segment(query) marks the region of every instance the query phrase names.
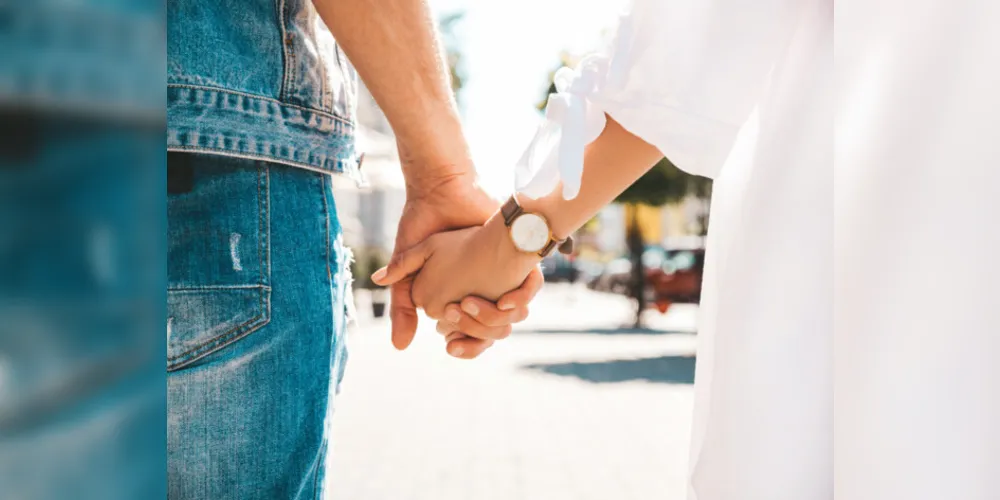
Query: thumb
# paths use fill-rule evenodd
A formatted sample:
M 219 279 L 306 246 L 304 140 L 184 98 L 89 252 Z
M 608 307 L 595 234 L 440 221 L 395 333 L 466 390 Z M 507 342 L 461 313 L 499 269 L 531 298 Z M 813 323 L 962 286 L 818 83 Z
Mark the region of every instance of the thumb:
M 532 270 L 520 287 L 503 295 L 497 302 L 497 306 L 500 310 L 505 311 L 512 310 L 516 308 L 526 308 L 541 289 L 544 284 L 544 277 L 540 270 L 536 265 Z
M 378 285 L 383 286 L 389 286 L 397 283 L 409 276 L 417 272 L 424 264 L 430 256 L 431 248 L 426 239 L 425 241 L 407 250 L 400 252 L 395 252 L 388 265 L 376 271 L 371 277 L 372 281 Z
M 397 350 L 404 350 L 409 346 L 415 336 L 418 323 L 417 309 L 412 300 L 411 295 L 412 279 L 406 279 L 396 284 L 391 287 L 391 300 L 390 311 L 392 343 Z

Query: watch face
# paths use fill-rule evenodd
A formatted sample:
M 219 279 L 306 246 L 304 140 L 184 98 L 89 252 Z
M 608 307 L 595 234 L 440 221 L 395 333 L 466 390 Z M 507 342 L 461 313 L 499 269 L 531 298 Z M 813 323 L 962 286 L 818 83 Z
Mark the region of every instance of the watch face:
M 526 213 L 516 218 L 510 226 L 510 231 L 513 242 L 521 251 L 530 252 L 540 252 L 549 241 L 549 228 L 547 223 L 541 216 L 530 213 Z

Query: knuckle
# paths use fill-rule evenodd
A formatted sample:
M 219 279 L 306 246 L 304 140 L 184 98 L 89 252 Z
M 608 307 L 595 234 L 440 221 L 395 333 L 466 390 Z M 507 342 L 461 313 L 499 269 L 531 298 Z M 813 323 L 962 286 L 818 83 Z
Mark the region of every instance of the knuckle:
M 497 332 L 496 338 L 501 340 L 508 338 L 512 332 L 512 328 L 509 324 L 505 326 L 500 328 Z
M 524 307 L 518 315 L 515 321 L 513 322 L 518 323 L 525 321 L 528 317 L 530 313 L 528 308 Z
M 461 330 L 471 336 L 478 338 L 482 338 L 487 336 L 489 332 L 485 326 L 474 319 L 464 314 L 463 314 L 458 326 Z
M 485 310 L 480 313 L 479 320 L 485 325 L 490 327 L 494 327 L 503 326 L 505 323 L 505 319 L 503 314 L 496 311 L 491 311 Z
M 390 269 L 399 267 L 403 260 L 403 253 L 396 253 L 391 256 L 388 265 Z

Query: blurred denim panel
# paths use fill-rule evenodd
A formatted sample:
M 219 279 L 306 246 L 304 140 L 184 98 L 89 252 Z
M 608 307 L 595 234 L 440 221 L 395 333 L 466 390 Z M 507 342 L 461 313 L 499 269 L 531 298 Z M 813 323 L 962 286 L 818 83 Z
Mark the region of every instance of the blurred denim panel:
M 165 229 L 165 8 L 163 2 L 107 0 L 0 0 L 0 499 L 104 499 L 165 498 Z
M 142 115 L 156 119 L 165 113 L 166 46 L 165 3 L 160 0 L 0 0 L 0 105 L 24 106 L 85 113 L 94 116 Z
M 163 131 L 130 130 L 101 123 L 0 113 L 4 124 L 17 123 L 19 130 L 1 134 L 0 173 L 0 482 L 3 498 L 149 498 L 163 485 L 165 466 L 165 390 L 163 330 L 165 297 Z

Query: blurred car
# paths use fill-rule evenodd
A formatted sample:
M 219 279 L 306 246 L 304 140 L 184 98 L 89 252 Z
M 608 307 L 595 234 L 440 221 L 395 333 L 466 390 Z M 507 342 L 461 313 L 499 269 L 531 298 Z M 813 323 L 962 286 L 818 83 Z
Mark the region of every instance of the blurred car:
M 631 277 L 631 271 L 632 265 L 629 259 L 622 257 L 613 260 L 606 264 L 601 273 L 593 278 L 588 284 L 588 288 L 598 291 L 617 293 L 626 293 Z
M 545 281 L 550 282 L 564 282 L 575 283 L 579 276 L 579 271 L 576 266 L 572 257 L 568 257 L 558 252 L 553 253 L 542 260 L 542 270 Z
M 603 272 L 588 284 L 589 288 L 600 291 L 624 294 L 628 293 L 631 281 L 632 263 L 629 257 L 625 255 L 611 261 L 604 267 Z M 642 256 L 643 267 L 647 270 L 647 274 L 652 270 L 660 268 L 665 258 L 664 250 L 657 246 L 647 246 Z
M 663 312 L 673 303 L 686 302 L 698 302 L 701 294 L 701 285 L 704 262 L 704 250 L 700 248 L 667 250 L 662 247 L 653 245 L 646 248 L 641 258 L 646 278 L 646 291 L 648 303 L 656 305 Z M 608 263 L 602 273 L 588 282 L 588 287 L 595 290 L 623 294 L 628 294 L 632 276 L 632 262 L 626 257 L 620 257 Z
M 586 284 L 590 288 L 594 288 L 592 286 L 595 282 L 604 272 L 604 264 L 598 261 L 586 259 L 576 258 L 574 263 L 578 271 L 577 281 L 580 281 Z
M 647 274 L 647 282 L 653 293 L 653 299 L 658 305 L 666 303 L 668 308 L 670 303 L 695 303 L 700 302 L 702 277 L 704 265 L 704 249 L 699 249 L 665 251 L 665 259 L 658 269 L 648 269 Z M 661 306 L 661 310 L 666 310 Z

